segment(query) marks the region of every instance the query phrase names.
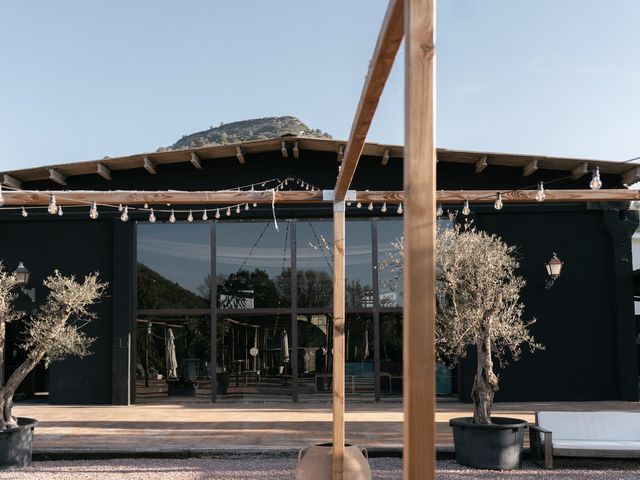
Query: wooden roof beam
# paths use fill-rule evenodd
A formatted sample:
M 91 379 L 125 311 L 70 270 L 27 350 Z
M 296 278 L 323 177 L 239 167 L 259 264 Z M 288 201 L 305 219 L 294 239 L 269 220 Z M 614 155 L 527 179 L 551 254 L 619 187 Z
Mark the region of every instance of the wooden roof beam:
M 475 163 L 475 173 L 478 174 L 485 170 L 488 164 L 487 161 L 487 157 L 488 156 L 484 155 Z
M 67 185 L 66 180 L 66 176 L 65 176 L 59 171 L 53 168 L 49 168 L 49 179 L 59 184 L 60 185 L 65 186 Z
M 589 167 L 588 163 L 584 162 L 586 163 L 582 163 L 571 170 L 571 179 L 575 180 L 580 178 L 589 172 Z
M 101 163 L 97 163 L 96 166 L 96 173 L 106 180 L 110 181 L 112 178 L 110 169 L 103 164 Z
M 538 161 L 539 160 L 535 159 L 524 165 L 522 175 L 526 177 L 527 176 L 529 176 L 533 173 L 538 170 Z
M 343 161 L 344 155 L 344 146 L 342 145 L 340 145 L 337 156 L 337 162 L 340 163 Z
M 155 174 L 157 173 L 156 169 L 156 165 L 154 161 L 147 157 L 143 157 L 143 166 L 145 170 L 151 174 Z
M 640 179 L 640 167 L 637 166 L 627 171 L 622 174 L 622 183 L 629 186 L 639 181 Z
M 401 42 L 404 35 L 404 0 L 391 0 L 378 38 L 360 99 L 353 122 L 342 164 L 335 187 L 335 201 L 344 201 L 346 193 L 350 185 L 363 150 L 367 134 Z
M 382 166 L 386 166 L 388 164 L 390 157 L 390 151 L 389 149 L 385 149 L 383 155 L 381 164 Z
M 22 181 L 8 174 L 4 174 L 3 177 L 2 183 L 7 186 L 16 189 L 21 189 L 22 185 Z
M 299 153 L 298 142 L 296 141 L 292 150 L 294 159 L 298 159 L 299 157 Z
M 195 152 L 191 152 L 191 156 L 190 161 L 196 169 L 202 169 L 202 164 L 201 160 Z
M 286 144 L 283 140 L 281 143 L 281 151 L 283 158 L 288 158 L 288 151 L 286 147 Z
M 242 150 L 240 146 L 236 146 L 236 156 L 240 164 L 244 165 L 246 162 L 245 163 L 245 158 Z

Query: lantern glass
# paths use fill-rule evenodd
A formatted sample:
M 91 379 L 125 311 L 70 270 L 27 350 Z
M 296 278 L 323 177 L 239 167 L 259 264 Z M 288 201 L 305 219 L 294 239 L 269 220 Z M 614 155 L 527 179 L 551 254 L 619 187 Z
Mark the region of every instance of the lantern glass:
M 552 260 L 549 265 L 550 273 L 551 275 L 558 276 L 560 275 L 562 267 L 562 263 L 558 260 L 554 261 Z
M 24 266 L 23 262 L 19 262 L 19 265 L 16 270 L 15 273 L 17 280 L 18 285 L 21 287 L 25 287 L 28 283 L 30 277 L 30 273 L 28 269 Z

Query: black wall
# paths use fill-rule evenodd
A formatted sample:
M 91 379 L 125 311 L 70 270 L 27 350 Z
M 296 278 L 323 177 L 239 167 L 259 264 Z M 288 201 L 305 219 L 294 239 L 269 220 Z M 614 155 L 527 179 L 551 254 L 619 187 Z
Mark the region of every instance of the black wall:
M 635 335 L 628 330 L 633 326 L 633 308 L 630 235 L 637 224 L 637 218 L 624 209 L 607 210 L 616 206 L 579 204 L 562 206 L 542 204 L 530 206 L 507 206 L 498 213 L 490 207 L 473 208 L 478 227 L 501 235 L 508 243 L 519 246 L 521 273 L 528 282 L 522 297 L 527 306 L 525 317 L 538 319 L 531 331 L 547 349 L 531 355 L 526 349 L 521 360 L 500 371 L 501 389 L 496 398 L 500 401 L 637 399 L 637 368 L 635 356 Z M 52 217 L 45 212 L 22 219 L 16 211 L 0 214 L 0 256 L 11 269 L 22 259 L 32 272 L 32 284 L 37 285 L 53 268 L 80 276 L 98 269 L 103 279 L 110 282 L 110 295 L 96 308 L 100 318 L 89 327 L 88 334 L 99 337 L 93 346 L 94 355 L 83 360 L 69 359 L 52 365 L 50 375 L 50 398 L 53 403 L 128 403 L 132 367 L 133 307 L 134 221 L 146 221 L 146 213 L 130 212 L 131 221 L 124 225 L 116 219 L 118 213 L 102 211 L 99 221 L 88 220 L 88 209 L 67 209 L 64 218 Z M 333 189 L 338 170 L 335 153 L 301 151 L 299 160 L 282 158 L 279 152 L 246 156 L 246 165 L 240 165 L 236 158 L 203 161 L 204 169 L 196 170 L 191 164 L 159 165 L 155 176 L 142 169 L 112 172 L 112 182 L 95 175 L 68 178 L 68 189 L 207 190 L 230 188 L 275 177 L 295 175 L 322 189 Z M 490 166 L 478 175 L 471 164 L 438 163 L 438 189 L 509 189 L 525 187 L 564 176 L 566 172 L 539 171 L 525 178 L 520 168 Z M 351 188 L 363 190 L 402 190 L 402 160 L 393 158 L 386 167 L 380 164 L 381 158 L 363 157 Z M 277 206 L 278 216 L 331 216 L 331 206 Z M 555 251 L 565 263 L 562 275 L 550 290 L 543 288 L 546 275 L 544 264 Z M 462 365 L 463 397 L 468 399 L 474 368 L 473 358 L 467 358 Z M 553 188 L 585 188 L 590 180 L 586 176 L 578 180 L 564 180 L 555 184 Z M 271 208 L 263 206 L 242 214 L 242 218 L 271 218 Z M 47 181 L 24 184 L 25 189 L 57 189 L 57 185 Z M 619 187 L 619 176 L 602 176 L 606 187 Z M 348 209 L 348 216 L 370 216 L 369 210 Z M 36 295 L 41 300 L 46 293 L 40 287 Z M 166 220 L 169 215 L 157 214 L 159 221 Z M 378 207 L 373 215 L 381 215 Z

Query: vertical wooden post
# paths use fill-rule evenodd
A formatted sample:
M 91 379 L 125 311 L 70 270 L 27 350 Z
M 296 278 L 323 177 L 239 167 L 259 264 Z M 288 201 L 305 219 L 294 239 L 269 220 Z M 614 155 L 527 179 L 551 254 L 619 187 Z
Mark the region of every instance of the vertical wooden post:
M 345 201 L 336 201 L 334 205 L 334 216 L 333 220 L 334 232 L 334 240 L 333 255 L 334 259 L 333 296 L 333 476 L 333 480 L 343 480 L 344 472 L 344 460 L 345 426 L 344 418 L 345 404 L 345 340 L 344 336 L 345 330 Z
M 435 309 L 436 165 L 435 136 L 435 0 L 405 0 L 405 145 L 404 168 L 405 211 L 404 222 L 404 326 L 403 359 L 404 433 L 404 480 L 429 480 L 435 478 Z

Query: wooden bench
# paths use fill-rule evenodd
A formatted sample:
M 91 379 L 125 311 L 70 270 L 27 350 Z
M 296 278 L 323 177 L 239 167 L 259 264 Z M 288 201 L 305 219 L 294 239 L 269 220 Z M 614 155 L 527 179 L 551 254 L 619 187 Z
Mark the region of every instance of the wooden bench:
M 538 411 L 536 415 L 536 425 L 529 425 L 531 456 L 535 459 L 539 459 L 544 455 L 544 466 L 549 469 L 553 468 L 553 456 L 625 458 L 640 458 L 640 412 L 618 411 L 572 412 L 546 411 Z

